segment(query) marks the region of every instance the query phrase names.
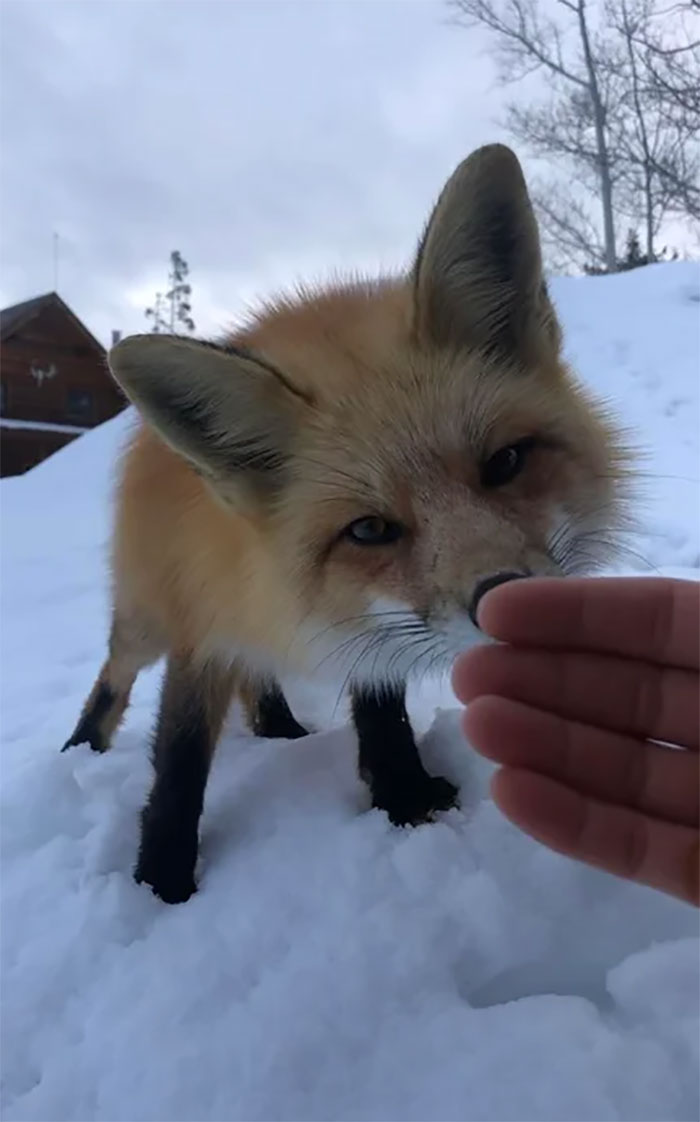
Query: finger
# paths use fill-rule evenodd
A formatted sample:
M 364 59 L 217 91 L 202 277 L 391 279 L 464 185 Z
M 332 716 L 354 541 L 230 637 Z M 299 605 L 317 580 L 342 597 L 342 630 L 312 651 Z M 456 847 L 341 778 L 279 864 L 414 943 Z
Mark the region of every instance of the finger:
M 463 720 L 465 734 L 476 750 L 497 763 L 546 775 L 596 799 L 629 807 L 668 821 L 695 827 L 700 821 L 700 761 L 697 754 L 662 747 L 559 717 L 505 698 L 489 696 L 478 698 L 466 710 Z
M 498 586 L 484 596 L 479 608 L 479 625 L 491 636 L 513 644 L 600 651 L 688 669 L 700 667 L 700 582 L 636 577 L 632 578 L 538 579 L 512 581 Z
M 556 851 L 621 876 L 677 896 L 697 906 L 700 902 L 699 833 L 694 828 L 666 823 L 634 811 L 589 799 L 550 778 L 526 771 L 506 768 L 496 774 L 492 782 L 493 799 L 505 815 L 522 830 Z
M 582 653 L 558 653 L 535 649 L 529 650 L 503 645 L 474 648 L 459 658 L 453 673 L 455 693 L 462 702 L 469 703 L 478 696 L 493 695 L 508 697 L 583 723 L 620 732 L 643 739 L 654 739 L 696 749 L 700 733 L 698 710 L 698 674 L 687 670 L 669 669 L 619 658 Z

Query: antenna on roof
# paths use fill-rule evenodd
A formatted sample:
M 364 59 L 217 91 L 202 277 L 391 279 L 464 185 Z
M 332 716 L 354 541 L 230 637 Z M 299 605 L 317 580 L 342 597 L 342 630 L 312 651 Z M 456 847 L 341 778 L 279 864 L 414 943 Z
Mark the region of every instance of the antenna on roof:
M 57 232 L 53 232 L 53 291 L 57 293 L 58 289 L 59 259 L 59 236 Z

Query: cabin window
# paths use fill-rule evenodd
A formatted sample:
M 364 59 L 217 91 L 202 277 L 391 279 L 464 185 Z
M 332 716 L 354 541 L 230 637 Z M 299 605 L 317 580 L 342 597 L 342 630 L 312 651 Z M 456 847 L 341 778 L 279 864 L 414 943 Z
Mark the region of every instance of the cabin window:
M 83 423 L 91 421 L 93 417 L 93 403 L 92 396 L 88 391 L 80 390 L 68 390 L 66 404 L 66 411 L 68 419 L 73 422 L 79 423 Z

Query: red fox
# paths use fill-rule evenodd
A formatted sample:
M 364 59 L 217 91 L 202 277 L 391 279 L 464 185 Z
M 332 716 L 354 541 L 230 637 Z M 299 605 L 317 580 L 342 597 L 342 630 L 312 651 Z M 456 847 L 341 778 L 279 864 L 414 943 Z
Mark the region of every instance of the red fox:
M 478 635 L 475 607 L 485 591 L 502 580 L 529 575 L 564 575 L 606 562 L 624 512 L 627 453 L 613 420 L 578 385 L 561 358 L 561 332 L 544 281 L 537 227 L 520 164 L 509 148 L 491 144 L 462 162 L 442 190 L 406 275 L 336 285 L 272 302 L 233 336 L 214 342 L 157 334 L 130 336 L 110 350 L 110 369 L 143 420 L 122 462 L 113 539 L 113 616 L 108 655 L 67 746 L 86 742 L 100 753 L 109 747 L 139 671 L 165 654 L 167 662 L 154 745 L 154 783 L 143 813 L 135 876 L 166 902 L 186 901 L 195 890 L 198 832 L 210 762 L 231 699 L 241 698 L 254 734 L 293 739 L 304 735 L 278 684 L 284 671 L 331 675 L 348 689 L 359 746 L 359 770 L 377 806 L 397 825 L 422 823 L 456 803 L 457 789 L 423 767 L 405 707 L 406 680 L 447 664 Z

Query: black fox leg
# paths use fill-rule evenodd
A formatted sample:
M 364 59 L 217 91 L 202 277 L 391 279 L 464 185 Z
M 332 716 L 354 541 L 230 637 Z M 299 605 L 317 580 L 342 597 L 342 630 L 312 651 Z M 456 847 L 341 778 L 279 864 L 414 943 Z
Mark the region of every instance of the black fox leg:
M 134 681 L 141 670 L 156 661 L 164 651 L 154 631 L 138 616 L 115 612 L 109 642 L 108 656 L 88 697 L 73 732 L 60 751 L 65 751 L 73 746 L 87 742 L 94 751 L 102 753 L 109 749 L 113 736 L 125 713 Z
M 198 849 L 198 830 L 207 779 L 214 750 L 232 695 L 234 680 L 232 671 L 218 669 L 211 665 L 195 667 L 189 659 L 171 656 L 167 665 L 155 738 L 153 755 L 155 780 L 141 818 L 141 840 L 135 879 L 150 885 L 156 895 L 169 903 L 185 902 L 196 890 L 194 875 Z
M 444 778 L 430 776 L 422 765 L 405 705 L 405 688 L 385 685 L 374 687 L 354 686 L 352 692 L 352 711 L 359 742 L 359 772 L 370 788 L 373 806 L 384 809 L 395 825 L 417 824 L 429 820 L 436 811 L 446 810 L 457 802 L 457 789 Z
M 266 681 L 250 681 L 241 690 L 241 697 L 247 713 L 250 726 L 256 736 L 274 739 L 296 739 L 308 735 L 308 730 L 297 722 L 291 711 L 279 684 L 273 678 Z

